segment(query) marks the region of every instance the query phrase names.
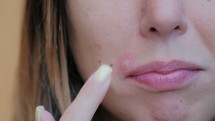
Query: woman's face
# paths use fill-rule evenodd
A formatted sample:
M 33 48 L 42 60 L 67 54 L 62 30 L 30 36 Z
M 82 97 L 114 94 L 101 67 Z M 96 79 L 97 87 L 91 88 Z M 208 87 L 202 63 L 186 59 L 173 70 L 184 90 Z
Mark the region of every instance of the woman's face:
M 215 22 L 215 0 L 69 0 L 69 10 L 72 23 L 74 39 L 72 42 L 73 51 L 78 68 L 84 81 L 103 63 L 108 64 L 113 67 L 112 83 L 108 92 L 103 102 L 103 106 L 122 121 L 209 121 L 215 114 Z

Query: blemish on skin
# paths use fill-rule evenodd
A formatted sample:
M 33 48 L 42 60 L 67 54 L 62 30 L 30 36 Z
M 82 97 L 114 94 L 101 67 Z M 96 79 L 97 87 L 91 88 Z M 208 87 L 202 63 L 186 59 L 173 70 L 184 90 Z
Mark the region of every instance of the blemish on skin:
M 113 67 L 113 64 L 109 64 L 109 66 Z
M 102 49 L 102 46 L 99 44 L 97 43 L 93 46 L 98 49 Z
M 121 74 L 125 75 L 129 69 L 131 69 L 134 65 L 135 56 L 129 53 L 125 53 L 118 59 L 117 68 L 117 73 L 121 75 Z
M 122 118 L 124 115 L 123 111 L 119 111 L 119 114 Z
M 145 11 L 144 10 L 143 6 L 141 9 L 141 12 Z
M 101 60 L 98 60 L 98 63 L 101 64 Z
M 181 99 L 177 99 L 177 97 L 171 97 L 167 96 L 169 97 L 159 97 L 156 101 L 156 102 L 153 106 L 152 113 L 151 111 L 154 120 L 157 121 L 182 121 L 187 120 L 188 116 L 188 114 L 189 106 Z
M 89 49 L 93 48 L 91 47 L 93 46 L 89 45 Z

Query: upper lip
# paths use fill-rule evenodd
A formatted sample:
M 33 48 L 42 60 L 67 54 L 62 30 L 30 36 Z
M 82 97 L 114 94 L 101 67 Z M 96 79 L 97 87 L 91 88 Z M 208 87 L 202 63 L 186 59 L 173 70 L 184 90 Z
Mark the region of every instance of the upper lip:
M 175 60 L 168 62 L 164 62 L 158 61 L 152 62 L 145 65 L 141 66 L 138 67 L 133 70 L 129 71 L 127 75 L 125 76 L 128 77 L 132 77 L 145 74 L 148 73 L 154 72 L 155 73 L 164 74 L 168 74 L 175 71 L 179 70 L 183 70 L 196 71 L 205 70 L 202 67 L 196 64 L 188 62 L 181 61 L 177 60 Z

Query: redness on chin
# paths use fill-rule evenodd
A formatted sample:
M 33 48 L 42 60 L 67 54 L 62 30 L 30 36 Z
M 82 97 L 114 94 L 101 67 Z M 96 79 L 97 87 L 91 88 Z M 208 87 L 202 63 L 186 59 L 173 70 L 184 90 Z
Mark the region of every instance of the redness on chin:
M 188 119 L 188 117 L 190 110 L 190 105 L 182 98 L 176 95 L 172 96 L 168 95 L 160 95 L 153 101 L 151 102 L 153 103 L 152 105 L 151 114 L 154 120 L 157 121 L 184 121 Z

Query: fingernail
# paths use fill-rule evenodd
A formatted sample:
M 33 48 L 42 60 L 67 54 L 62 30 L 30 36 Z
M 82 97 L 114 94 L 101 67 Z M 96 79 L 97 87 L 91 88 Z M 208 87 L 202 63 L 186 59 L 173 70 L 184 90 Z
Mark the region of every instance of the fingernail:
M 35 116 L 35 121 L 40 121 L 41 116 L 41 112 L 44 110 L 45 110 L 43 106 L 38 106 L 36 107 Z
M 112 72 L 112 67 L 108 66 L 110 65 L 102 64 L 97 70 L 95 73 L 94 78 L 94 80 L 98 82 L 102 82 L 106 81 Z

